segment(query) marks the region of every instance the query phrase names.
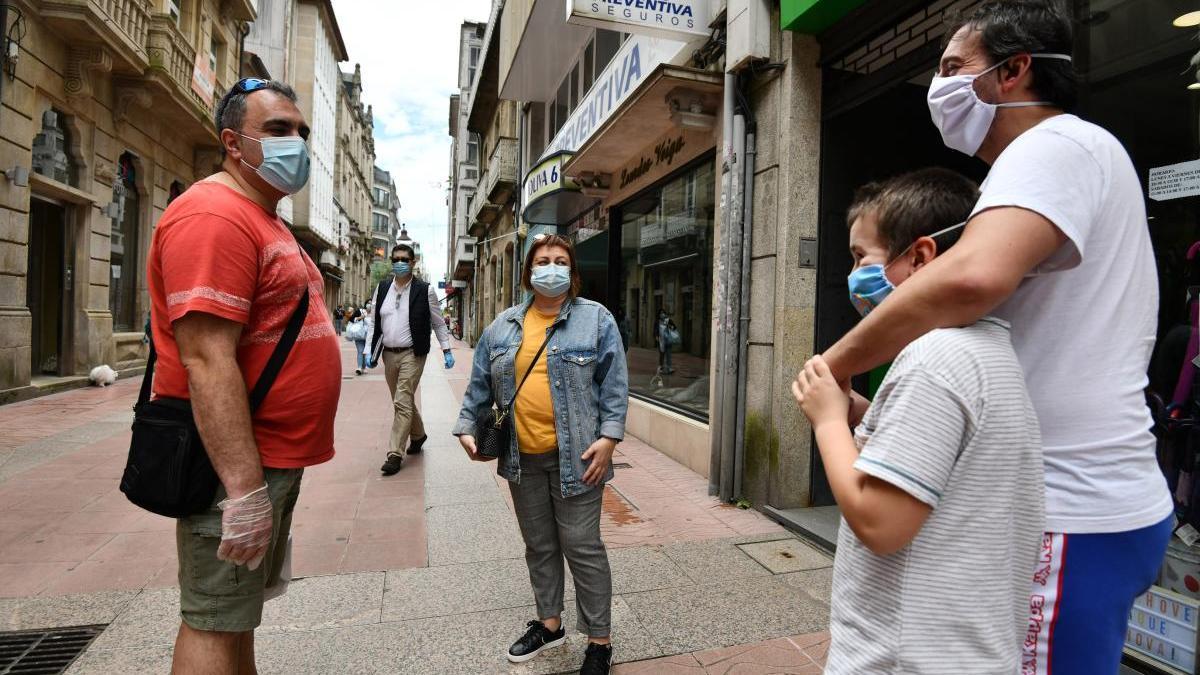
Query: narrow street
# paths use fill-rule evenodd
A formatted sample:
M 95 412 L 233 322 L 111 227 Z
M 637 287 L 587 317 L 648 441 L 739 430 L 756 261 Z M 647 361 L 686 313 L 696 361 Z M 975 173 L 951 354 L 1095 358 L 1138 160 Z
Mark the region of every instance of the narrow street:
M 422 456 L 412 457 L 399 474 L 385 479 L 379 473 L 390 423 L 390 403 L 381 370 L 355 377 L 352 346 L 343 342 L 343 379 L 335 460 L 306 472 L 294 528 L 294 581 L 285 597 L 268 603 L 257 643 L 260 670 L 270 673 L 388 672 L 413 673 L 572 672 L 582 658 L 582 635 L 520 667 L 509 667 L 503 651 L 534 615 L 522 544 L 505 484 L 490 465 L 470 463 L 450 433 L 469 371 L 471 351 L 456 343 L 457 366 L 450 372 L 430 365 L 421 384 L 421 408 L 431 437 Z M 167 672 L 178 618 L 173 522 L 133 508 L 118 490 L 138 381 L 126 380 L 106 389 L 83 389 L 0 408 L 0 617 L 6 630 L 108 624 L 72 669 L 72 673 Z M 707 495 L 707 481 L 636 439 L 628 438 L 614 457 L 616 477 L 607 490 L 602 528 L 613 568 L 615 657 L 621 673 L 818 673 L 826 648 L 831 559 L 757 513 L 720 504 Z M 574 626 L 573 589 L 568 579 L 565 625 Z

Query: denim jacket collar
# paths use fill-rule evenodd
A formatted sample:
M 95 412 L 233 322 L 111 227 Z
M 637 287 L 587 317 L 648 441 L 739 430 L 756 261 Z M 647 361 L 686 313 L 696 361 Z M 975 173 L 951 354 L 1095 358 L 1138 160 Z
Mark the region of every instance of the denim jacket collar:
M 523 328 L 523 321 L 526 314 L 532 306 L 534 298 L 531 296 L 522 303 L 520 312 L 514 313 L 508 317 L 508 321 L 516 323 L 518 327 Z M 555 325 L 566 321 L 569 317 L 572 308 L 576 301 L 576 297 L 569 297 L 564 301 L 554 322 Z

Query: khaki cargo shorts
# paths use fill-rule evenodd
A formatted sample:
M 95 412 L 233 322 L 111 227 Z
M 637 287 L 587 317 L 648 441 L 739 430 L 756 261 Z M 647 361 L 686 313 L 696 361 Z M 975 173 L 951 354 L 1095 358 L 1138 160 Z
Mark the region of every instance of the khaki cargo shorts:
M 220 541 L 222 512 L 215 505 L 226 497 L 225 488 L 219 487 L 210 510 L 193 516 L 178 519 L 176 532 L 179 569 L 181 618 L 193 629 L 206 631 L 243 632 L 254 630 L 261 622 L 265 590 L 279 581 L 294 509 L 299 494 L 303 469 L 278 469 L 264 468 L 264 476 L 272 502 L 274 523 L 273 537 L 262 563 L 253 571 L 216 558 Z

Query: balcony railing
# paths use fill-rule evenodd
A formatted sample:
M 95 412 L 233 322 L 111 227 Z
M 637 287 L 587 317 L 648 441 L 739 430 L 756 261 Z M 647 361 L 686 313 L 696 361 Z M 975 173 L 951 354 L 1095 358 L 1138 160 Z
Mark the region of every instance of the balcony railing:
M 169 15 L 155 14 L 151 20 L 148 37 L 150 66 L 147 71 L 147 78 L 157 81 L 176 105 L 186 113 L 184 117 L 194 124 L 198 124 L 215 137 L 212 119 L 213 106 L 201 98 L 192 87 L 192 78 L 195 65 L 196 51 L 180 31 Z M 218 82 L 214 88 L 214 105 L 217 97 L 226 89 Z
M 499 213 L 501 206 L 491 202 L 483 191 L 478 191 L 472 199 L 469 211 L 471 224 L 469 228 L 470 233 L 474 235 L 486 230 L 486 226 L 493 222 Z
M 243 21 L 254 21 L 257 17 L 257 0 L 222 0 L 221 5 L 223 10 L 229 11 L 231 17 Z
M 493 149 L 489 161 L 487 170 L 483 178 L 484 182 L 483 188 L 480 192 L 485 193 L 494 204 L 502 204 L 508 201 L 517 182 L 517 139 L 501 138 Z
M 152 5 L 151 0 L 56 0 L 42 4 L 41 12 L 53 32 L 59 34 L 75 44 L 96 44 L 97 38 L 108 47 L 116 58 L 115 68 L 120 71 L 131 71 L 140 74 L 148 64 L 149 59 L 147 47 Z
M 457 279 L 466 279 L 474 265 L 475 257 L 476 238 L 469 236 L 461 236 L 457 238 L 453 263 L 453 276 Z

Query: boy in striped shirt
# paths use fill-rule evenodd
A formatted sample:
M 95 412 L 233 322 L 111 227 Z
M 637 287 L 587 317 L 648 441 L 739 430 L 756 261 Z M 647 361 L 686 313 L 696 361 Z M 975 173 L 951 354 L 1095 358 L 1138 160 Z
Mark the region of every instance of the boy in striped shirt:
M 910 344 L 896 358 L 872 403 L 842 390 L 819 355 L 811 359 L 793 385 L 793 393 L 813 428 L 829 482 L 843 515 L 834 570 L 831 621 L 832 641 L 826 673 L 1014 673 L 1028 625 L 1028 580 L 1039 550 L 1044 516 L 1042 448 L 1038 426 L 1005 321 L 987 317 L 966 327 L 935 330 Z M 976 186 L 963 176 L 943 169 L 924 169 L 860 188 L 848 215 L 854 268 L 848 280 L 852 302 L 864 316 L 894 289 L 955 242 L 979 195 Z

